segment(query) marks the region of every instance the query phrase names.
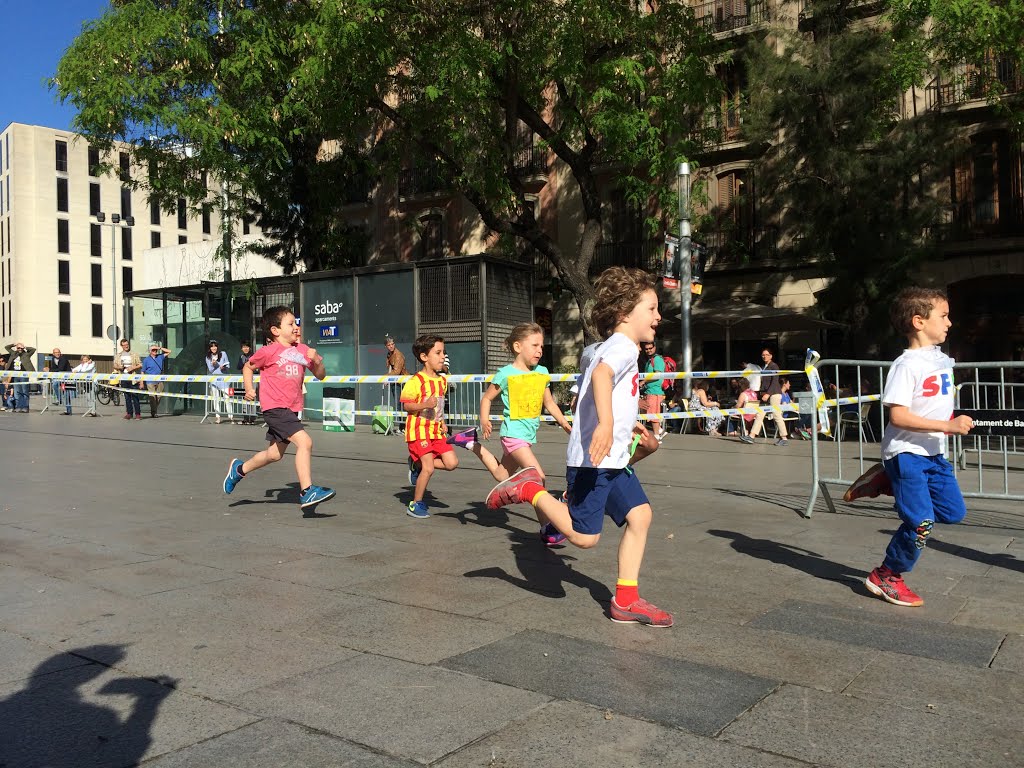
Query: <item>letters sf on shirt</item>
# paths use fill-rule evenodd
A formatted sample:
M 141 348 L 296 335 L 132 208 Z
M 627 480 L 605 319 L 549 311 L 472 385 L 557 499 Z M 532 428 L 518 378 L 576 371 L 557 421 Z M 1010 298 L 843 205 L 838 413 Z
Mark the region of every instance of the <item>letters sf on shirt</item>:
M 941 395 L 947 395 L 952 391 L 953 385 L 953 376 L 949 373 L 943 373 L 941 374 L 928 376 L 923 380 L 921 396 L 926 397 L 933 397 Z

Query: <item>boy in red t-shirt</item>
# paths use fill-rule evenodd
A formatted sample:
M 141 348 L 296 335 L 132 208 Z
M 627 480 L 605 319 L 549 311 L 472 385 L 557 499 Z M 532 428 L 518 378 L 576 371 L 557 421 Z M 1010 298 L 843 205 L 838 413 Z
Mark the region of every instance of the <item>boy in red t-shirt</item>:
M 276 306 L 265 310 L 262 321 L 266 336 L 271 341 L 250 357 L 243 367 L 245 399 L 251 401 L 257 399 L 252 377 L 255 370 L 260 370 L 260 400 L 263 416 L 268 428 L 266 436 L 270 446 L 245 462 L 233 458 L 223 484 L 224 492 L 230 494 L 239 481 L 250 472 L 280 460 L 291 442 L 296 448 L 296 470 L 299 482 L 301 508 L 307 509 L 335 496 L 335 490 L 313 485 L 311 477 L 312 440 L 298 417 L 303 405 L 303 381 L 306 368 L 321 381 L 326 375 L 323 360 L 314 350 L 299 342 L 299 332 L 295 316 L 288 307 Z

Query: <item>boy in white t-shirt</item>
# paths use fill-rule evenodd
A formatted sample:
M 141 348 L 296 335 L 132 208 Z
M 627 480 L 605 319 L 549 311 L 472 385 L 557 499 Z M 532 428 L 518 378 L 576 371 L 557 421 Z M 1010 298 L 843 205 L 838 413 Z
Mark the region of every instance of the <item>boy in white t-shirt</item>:
M 612 621 L 668 627 L 674 622 L 671 615 L 639 597 L 637 582 L 652 516 L 651 505 L 629 462 L 636 444 L 651 433 L 638 422 L 639 388 L 638 354 L 640 342 L 653 340 L 660 318 L 653 279 L 642 270 L 613 267 L 603 272 L 596 282 L 593 321 L 605 342 L 598 347 L 580 382 L 578 402 L 567 449 L 567 505 L 545 491 L 539 473 L 524 470 L 497 485 L 487 497 L 487 506 L 492 509 L 508 504 L 524 502 L 533 504 L 542 523 L 549 523 L 577 547 L 590 548 L 598 544 L 605 514 L 624 530 L 618 553 L 618 581 L 609 611 Z
M 913 287 L 899 292 L 891 307 L 890 314 L 894 328 L 908 337 L 908 347 L 890 368 L 882 398 L 890 416 L 881 444 L 883 465 L 895 499 L 895 509 L 903 523 L 889 543 L 882 565 L 872 571 L 865 583 L 870 592 L 897 606 L 921 606 L 924 601 L 905 584 L 902 574 L 911 570 L 922 553 L 935 521 L 955 525 L 966 515 L 965 504 L 951 466 L 944 456 L 947 434 L 967 434 L 973 426 L 972 418 L 964 415 L 953 417 L 955 394 L 952 359 L 939 349 L 951 327 L 947 297 L 937 289 Z

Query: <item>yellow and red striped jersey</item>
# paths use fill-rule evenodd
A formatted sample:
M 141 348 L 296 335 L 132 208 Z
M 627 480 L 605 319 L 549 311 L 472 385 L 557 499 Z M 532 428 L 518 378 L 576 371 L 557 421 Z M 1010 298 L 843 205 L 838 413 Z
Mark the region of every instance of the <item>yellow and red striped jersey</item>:
M 434 409 L 428 409 L 408 414 L 405 431 L 405 438 L 407 442 L 438 439 L 443 437 L 441 426 L 444 414 L 444 399 L 447 389 L 447 380 L 443 377 L 428 376 L 421 372 L 417 374 L 404 384 L 400 399 L 402 403 L 418 403 L 433 397 L 438 397 L 438 406 Z

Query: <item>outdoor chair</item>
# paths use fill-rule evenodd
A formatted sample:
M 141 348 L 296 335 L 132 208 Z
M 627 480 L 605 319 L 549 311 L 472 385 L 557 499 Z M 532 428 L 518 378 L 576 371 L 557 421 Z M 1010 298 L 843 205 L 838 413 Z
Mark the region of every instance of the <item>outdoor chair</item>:
M 839 434 L 839 440 L 842 441 L 847 427 L 856 425 L 859 431 L 859 438 L 863 439 L 865 427 L 871 438 L 871 442 L 875 442 L 875 437 L 869 419 L 872 402 L 862 402 L 858 410 L 854 411 L 841 411 L 838 418 Z

